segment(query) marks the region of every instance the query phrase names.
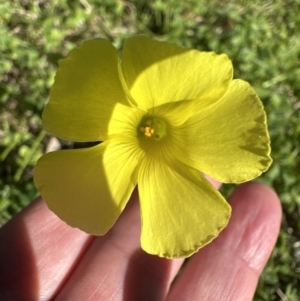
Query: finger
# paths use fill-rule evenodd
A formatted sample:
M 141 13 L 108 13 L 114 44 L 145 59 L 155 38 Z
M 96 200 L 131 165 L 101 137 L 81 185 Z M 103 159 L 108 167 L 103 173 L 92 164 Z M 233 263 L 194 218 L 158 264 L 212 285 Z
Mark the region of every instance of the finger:
M 209 245 L 201 250 L 193 257 L 189 261 L 181 274 L 172 287 L 167 299 L 171 301 L 198 300 L 208 301 L 216 300 L 245 301 L 252 300 L 259 276 L 273 248 L 277 238 L 279 230 L 281 217 L 281 207 L 277 196 L 273 190 L 263 184 L 255 183 L 247 183 L 238 187 L 230 198 L 230 202 L 232 206 L 233 212 L 230 222 L 226 229 L 222 232 L 218 238 Z
M 0 232 L 0 287 L 6 288 L 0 291 L 0 297 L 9 296 L 15 300 L 49 300 L 57 293 L 73 270 L 81 257 L 87 249 L 91 241 L 90 236 L 76 229 L 71 228 L 49 211 L 43 201 L 39 200 L 33 203 L 20 214 L 13 218 Z M 127 282 L 125 286 L 130 288 L 138 282 L 140 288 L 147 283 L 149 290 L 162 297 L 166 294 L 169 286 L 184 260 L 176 260 L 172 261 L 151 256 L 140 250 L 139 233 L 135 236 L 136 244 L 131 247 L 139 249 L 134 253 L 129 251 L 127 258 L 130 258 L 130 267 L 126 273 Z M 139 289 L 134 288 L 137 296 L 147 292 L 147 290 Z M 131 289 L 122 289 L 131 301 Z M 139 218 L 134 228 L 140 230 Z M 140 272 L 148 269 L 147 273 L 142 273 L 146 277 L 140 277 Z M 135 215 L 139 216 L 138 203 L 135 210 Z M 97 242 L 102 245 L 100 236 Z M 134 232 L 128 231 L 130 237 Z M 109 289 L 103 292 L 111 293 Z M 150 300 L 152 300 L 151 294 L 148 294 Z M 114 240 L 119 242 L 119 237 Z M 119 231 L 115 229 L 112 233 Z
M 51 299 L 68 276 L 70 272 L 88 245 L 90 240 L 90 236 L 76 229 L 69 227 L 51 212 L 41 199 L 34 202 L 22 212 L 16 216 L 0 230 L 0 300 L 28 301 L 39 300 L 47 300 Z
M 208 181 L 217 189 L 219 189 L 221 186 L 223 184 L 218 181 L 205 174 L 203 174 Z
M 113 295 L 113 300 L 141 300 L 145 301 L 150 300 L 164 300 L 170 285 L 184 261 L 183 259 L 170 260 L 150 255 L 141 250 L 140 245 L 140 210 L 136 191 L 132 197 L 132 199 L 116 224 L 104 237 L 100 237 L 96 239 L 72 275 L 55 300 L 109 300 Z M 221 186 L 219 182 L 207 177 L 210 182 L 217 188 Z
M 140 249 L 140 214 L 137 194 L 135 191 L 131 200 L 114 227 L 104 236 L 94 240 L 91 246 L 82 259 L 74 272 L 60 292 L 55 300 L 119 300 L 128 301 L 141 300 L 145 301 L 150 300 L 163 300 L 169 288 L 171 282 L 175 276 L 182 263 L 182 260 L 170 260 L 147 254 Z

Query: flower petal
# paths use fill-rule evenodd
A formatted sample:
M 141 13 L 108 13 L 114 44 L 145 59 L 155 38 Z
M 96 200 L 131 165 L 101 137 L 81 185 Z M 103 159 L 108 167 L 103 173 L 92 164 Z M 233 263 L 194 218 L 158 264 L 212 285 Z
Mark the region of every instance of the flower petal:
M 124 92 L 119 78 L 117 50 L 106 40 L 97 39 L 84 42 L 80 47 L 72 51 L 67 58 L 61 61 L 58 71 L 55 78 L 55 82 L 51 90 L 49 103 L 47 104 L 43 114 L 44 128 L 50 133 L 63 139 L 81 142 L 88 141 L 102 141 L 107 139 L 107 126 L 113 109 L 116 103 L 127 103 L 125 92 Z
M 176 143 L 175 144 L 173 150 L 177 157 L 183 162 L 201 171 L 219 181 L 224 182 L 238 183 L 248 181 L 258 176 L 263 172 L 267 170 L 272 161 L 270 157 L 270 139 L 267 131 L 266 116 L 261 102 L 254 90 L 248 83 L 241 80 L 233 80 L 227 92 L 221 100 L 214 105 L 187 120 L 182 126 L 172 128 L 172 134 Z
M 188 257 L 213 240 L 227 224 L 230 216 L 231 208 L 221 195 L 199 172 L 188 167 L 178 161 L 176 164 L 169 164 L 163 159 L 156 159 L 150 158 L 142 164 L 138 178 L 141 209 L 142 225 L 141 243 L 142 247 L 146 252 L 160 256 L 170 258 Z
M 124 105 L 120 104 L 116 104 L 115 108 L 114 108 L 110 122 L 109 121 L 108 134 L 109 136 L 114 135 L 119 135 L 133 137 L 137 137 L 137 128 L 142 118 L 146 113 L 146 112 L 136 107 L 131 107 Z
M 198 98 L 210 98 L 211 100 L 218 99 L 225 93 L 232 78 L 233 71 L 231 62 L 226 55 L 217 55 L 211 52 L 202 52 L 186 49 L 182 47 L 164 42 L 156 41 L 145 36 L 137 36 L 128 39 L 125 43 L 123 53 L 122 68 L 125 80 L 131 94 L 140 107 L 147 109 L 167 103 Z
M 137 146 L 135 141 L 114 138 L 94 147 L 90 148 L 74 150 L 66 150 L 49 153 L 40 158 L 36 166 L 34 178 L 36 186 L 49 207 L 53 211 L 63 220 L 73 227 L 77 227 L 88 233 L 96 235 L 103 235 L 110 229 L 124 208 L 137 182 L 137 175 L 139 163 L 143 154 Z

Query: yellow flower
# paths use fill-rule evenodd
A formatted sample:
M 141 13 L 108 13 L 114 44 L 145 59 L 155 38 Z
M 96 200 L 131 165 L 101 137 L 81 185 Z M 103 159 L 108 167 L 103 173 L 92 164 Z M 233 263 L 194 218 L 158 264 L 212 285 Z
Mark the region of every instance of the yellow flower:
M 35 183 L 50 209 L 70 225 L 95 235 L 103 235 L 110 229 L 126 205 L 134 188 L 138 185 L 142 222 L 141 245 L 146 252 L 169 258 L 189 256 L 214 239 L 227 224 L 231 213 L 230 207 L 223 197 L 204 177 L 200 171 L 222 182 L 238 183 L 250 180 L 258 176 L 271 165 L 269 140 L 264 109 L 256 93 L 246 81 L 232 79 L 232 64 L 226 55 L 190 50 L 164 42 L 159 42 L 143 36 L 128 38 L 124 46 L 120 65 L 116 49 L 107 41 L 100 39 L 86 41 L 61 62 L 43 116 L 45 129 L 50 133 L 64 139 L 81 142 L 92 141 L 105 141 L 94 147 L 83 149 L 59 151 L 47 154 L 38 161 L 35 171 Z

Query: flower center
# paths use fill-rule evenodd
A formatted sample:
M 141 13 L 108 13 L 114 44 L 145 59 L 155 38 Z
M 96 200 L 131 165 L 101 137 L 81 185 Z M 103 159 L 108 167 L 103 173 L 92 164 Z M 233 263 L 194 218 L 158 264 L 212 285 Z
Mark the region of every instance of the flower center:
M 148 140 L 152 140 L 157 141 L 161 140 L 166 134 L 166 122 L 159 118 L 151 116 L 145 116 L 141 121 L 138 128 L 138 135 L 144 137 Z

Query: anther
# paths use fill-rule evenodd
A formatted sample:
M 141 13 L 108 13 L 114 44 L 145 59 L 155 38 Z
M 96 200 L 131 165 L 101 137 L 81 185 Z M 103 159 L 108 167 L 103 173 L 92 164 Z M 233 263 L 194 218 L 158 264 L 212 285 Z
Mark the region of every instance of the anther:
M 163 120 L 159 120 L 161 119 L 156 117 L 151 117 L 151 118 L 147 116 L 141 120 L 140 126 L 138 127 L 138 131 L 143 134 L 138 134 L 143 136 L 148 140 L 152 140 L 157 141 L 162 139 L 166 134 L 166 126 Z

